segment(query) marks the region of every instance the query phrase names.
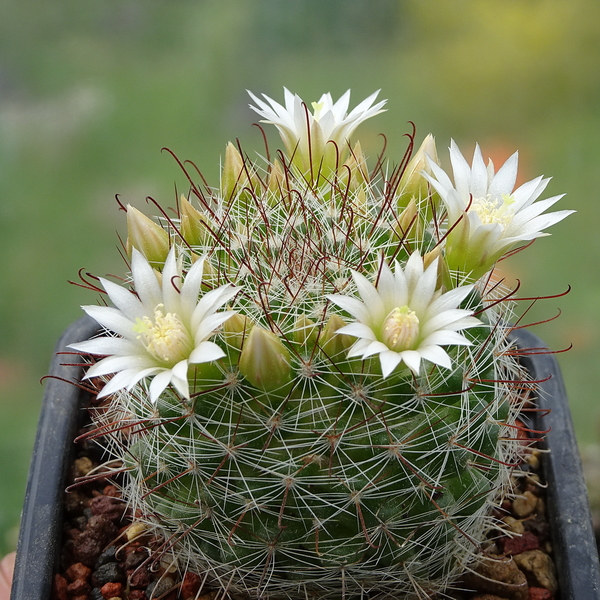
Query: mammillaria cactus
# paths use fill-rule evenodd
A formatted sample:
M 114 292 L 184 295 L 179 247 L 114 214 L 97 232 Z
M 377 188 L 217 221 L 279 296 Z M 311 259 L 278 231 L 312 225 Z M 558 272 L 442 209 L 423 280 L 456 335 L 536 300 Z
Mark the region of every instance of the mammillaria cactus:
M 72 347 L 79 352 L 104 356 L 86 375 L 106 382 L 98 396 L 106 397 L 95 423 L 111 455 L 125 468 L 123 494 L 136 516 L 163 541 L 157 550 L 236 598 L 358 598 L 368 594 L 424 598 L 448 586 L 480 550 L 485 534 L 498 523 L 492 513 L 510 491 L 511 476 L 523 450 L 514 432 L 526 378 L 507 339 L 513 307 L 511 296 L 493 276 L 494 263 L 521 242 L 543 235 L 542 229 L 566 217 L 570 210 L 540 216 L 557 198 L 534 203 L 547 182 L 539 178 L 515 190 L 516 155 L 497 172 L 485 166 L 478 147 L 471 168 L 453 143 L 454 184 L 439 165 L 432 135 L 411 158 L 412 145 L 396 167 L 380 158 L 370 171 L 359 143 L 351 146 L 347 138 L 363 120 L 382 111 L 372 95 L 347 115 L 349 92 L 334 104 L 328 93 L 310 108 L 286 90 L 286 106 L 254 97 L 253 109 L 280 130 L 286 151 L 260 165 L 228 144 L 219 190 L 202 185 L 186 170 L 190 189 L 177 205 L 177 218 L 149 219 L 131 207 L 127 209 L 132 278 L 127 288 L 100 280 L 114 307 L 84 307 L 106 330 L 102 336 Z

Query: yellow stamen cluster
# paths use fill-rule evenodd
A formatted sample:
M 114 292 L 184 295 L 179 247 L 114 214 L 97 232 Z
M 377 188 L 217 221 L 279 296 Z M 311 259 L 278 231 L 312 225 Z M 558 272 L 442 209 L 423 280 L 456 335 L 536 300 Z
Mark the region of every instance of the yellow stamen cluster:
M 188 356 L 193 348 L 193 343 L 190 335 L 178 316 L 173 313 L 163 313 L 164 306 L 160 304 L 155 308 L 153 321 L 147 316 L 137 320 L 134 330 L 150 354 L 170 368 Z
M 391 350 L 400 351 L 412 349 L 419 335 L 419 320 L 415 312 L 406 306 L 398 307 L 391 311 L 384 323 L 383 330 L 383 341 Z
M 489 195 L 474 200 L 470 209 L 478 215 L 483 224 L 499 224 L 504 226 L 509 225 L 514 217 L 514 210 L 513 205 L 515 201 L 511 195 L 503 194 L 501 199 L 495 198 Z

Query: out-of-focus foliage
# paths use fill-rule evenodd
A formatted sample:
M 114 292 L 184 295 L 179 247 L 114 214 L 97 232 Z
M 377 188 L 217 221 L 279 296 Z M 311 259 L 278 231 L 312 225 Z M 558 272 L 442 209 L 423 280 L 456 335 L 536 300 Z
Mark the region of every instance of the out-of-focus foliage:
M 11 546 L 9 531 L 17 522 L 42 389 L 36 382 L 44 375 L 58 333 L 81 314 L 79 305 L 96 301 L 93 293 L 68 284 L 82 267 L 96 274 L 124 274 L 116 232 L 124 233 L 124 213 L 119 213 L 114 194 L 144 210 L 146 195 L 169 207 L 187 186 L 174 160 L 160 149 L 168 146 L 182 158 L 193 160 L 212 183 L 218 183 L 219 163 L 227 141 L 239 137 L 247 152 L 265 151 L 244 89 L 282 99 L 283 85 L 309 99 L 330 90 L 335 97 L 351 87 L 355 101 L 380 88 L 394 109 L 361 126 L 363 149 L 372 157 L 383 147 L 377 132 L 386 131 L 389 152 L 402 155 L 409 119 L 417 125 L 419 142 L 430 130 L 436 135 L 442 161 L 451 136 L 465 149 L 477 141 L 497 165 L 519 148 L 523 181 L 543 173 L 554 176 L 548 195 L 569 192 L 559 208 L 575 208 L 579 212 L 554 228 L 552 238 L 538 240 L 530 250 L 505 263 L 511 278 L 521 277 L 523 296 L 560 293 L 570 284 L 575 288 L 567 298 L 539 302 L 526 317 L 527 322 L 548 318 L 561 306 L 562 318 L 534 329 L 556 349 L 574 344 L 572 351 L 560 357 L 573 407 L 577 432 L 583 442 L 600 437 L 596 391 L 600 386 L 600 371 L 592 367 L 600 359 L 599 276 L 600 168 L 600 5 L 594 0 L 457 0 L 451 3 L 428 0 L 183 0 L 110 0 L 105 2 L 6 0 L 0 4 L 0 245 L 3 260 L 0 296 L 0 480 L 0 551 Z M 268 134 L 274 148 L 277 136 Z

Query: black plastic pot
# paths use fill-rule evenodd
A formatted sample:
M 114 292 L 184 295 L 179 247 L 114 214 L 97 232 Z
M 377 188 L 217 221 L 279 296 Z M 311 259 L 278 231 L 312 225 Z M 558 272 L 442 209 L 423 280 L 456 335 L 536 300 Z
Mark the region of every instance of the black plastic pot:
M 86 401 L 86 394 L 70 383 L 81 376 L 81 367 L 71 365 L 79 362 L 77 355 L 56 354 L 51 366 L 52 378 L 47 383 L 31 466 L 22 517 L 11 600 L 49 600 L 53 575 L 59 559 L 63 496 L 67 471 L 70 463 L 74 440 L 82 412 L 80 408 Z M 553 354 L 540 354 L 545 346 L 539 338 L 528 332 L 519 330 L 514 336 L 519 346 L 527 351 L 523 362 L 535 380 L 540 380 L 538 405 L 552 410 L 544 419 L 539 428 L 552 430 L 546 435 L 545 445 L 551 452 L 543 455 L 544 476 L 548 484 L 547 502 L 553 537 L 552 541 L 562 600 L 600 600 L 600 570 L 583 476 L 565 391 L 559 368 Z M 97 323 L 84 316 L 65 331 L 57 346 L 57 352 L 64 352 L 68 344 L 87 339 L 98 331 Z

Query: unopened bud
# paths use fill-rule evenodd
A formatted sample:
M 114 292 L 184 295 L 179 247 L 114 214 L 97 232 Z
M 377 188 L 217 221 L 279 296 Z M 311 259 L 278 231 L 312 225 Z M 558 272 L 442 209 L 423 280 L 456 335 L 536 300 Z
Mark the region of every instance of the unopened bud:
M 252 188 L 253 186 L 250 177 L 254 179 L 252 173 L 251 166 L 246 164 L 237 148 L 230 142 L 226 146 L 225 156 L 221 180 L 221 192 L 224 199 L 228 200 L 245 188 Z
M 245 340 L 239 360 L 239 369 L 242 375 L 255 387 L 267 391 L 279 389 L 291 381 L 292 375 L 289 352 L 275 334 L 258 326 L 254 326 Z
M 412 198 L 406 207 L 401 213 L 397 222 L 397 232 L 398 236 L 401 240 L 405 240 L 409 236 L 416 237 L 420 234 L 421 224 L 419 218 L 417 206 L 415 199 Z
M 149 263 L 156 265 L 163 265 L 169 252 L 169 236 L 165 230 L 145 215 L 131 205 L 127 205 L 128 248 L 134 247 L 145 256 Z
M 441 253 L 441 245 L 437 245 L 432 251 L 426 253 L 423 257 L 423 263 L 424 269 L 427 269 L 436 259 L 440 257 Z
M 445 258 L 442 252 L 442 246 L 438 245 L 432 250 L 423 256 L 423 264 L 425 269 L 429 268 L 437 260 L 437 278 L 436 289 L 452 289 L 456 284 L 452 282 L 452 278 Z
M 180 231 L 184 240 L 191 246 L 207 244 L 209 237 L 209 233 L 206 226 L 207 220 L 206 216 L 192 206 L 192 205 L 182 194 L 180 202 Z
M 321 348 L 327 357 L 332 358 L 349 349 L 356 340 L 354 337 L 344 334 L 337 333 L 337 331 L 346 325 L 342 318 L 334 314 L 329 318 L 322 331 L 319 340 Z
M 406 206 L 406 203 L 412 198 L 416 198 L 417 201 L 427 197 L 429 193 L 428 183 L 421 172 L 424 171 L 430 174 L 432 173 L 429 160 L 439 164 L 435 142 L 435 138 L 432 134 L 428 134 L 415 154 L 408 163 L 400 181 L 398 189 L 400 197 L 400 206 Z
M 235 312 L 223 325 L 222 328 L 225 341 L 239 350 L 244 342 L 244 341 L 248 334 L 250 327 L 247 317 Z
M 271 166 L 268 177 L 267 184 L 268 191 L 274 194 L 279 194 L 281 189 L 285 187 L 285 174 L 282 166 L 279 160 L 275 160 Z
M 317 325 L 314 321 L 303 315 L 298 318 L 294 326 L 293 339 L 300 344 L 311 346 L 316 342 L 318 331 Z

